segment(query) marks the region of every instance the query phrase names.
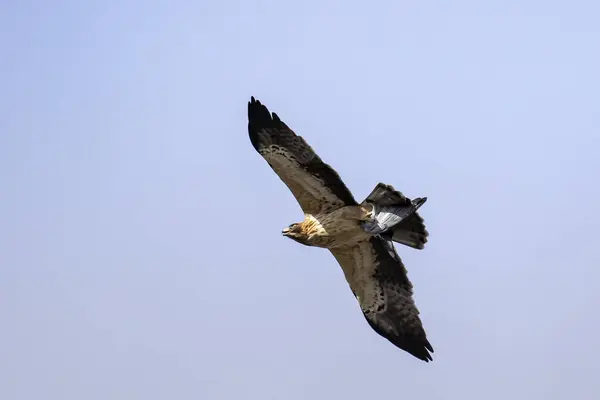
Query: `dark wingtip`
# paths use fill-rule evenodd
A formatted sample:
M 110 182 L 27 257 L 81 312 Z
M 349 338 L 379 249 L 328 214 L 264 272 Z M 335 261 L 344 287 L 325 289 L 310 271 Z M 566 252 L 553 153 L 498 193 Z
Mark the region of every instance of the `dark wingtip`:
M 271 127 L 272 123 L 272 119 L 271 114 L 267 108 L 258 100 L 252 95 L 248 105 L 248 131 L 251 143 L 256 150 L 259 150 L 258 133 L 261 129 Z
M 262 104 L 259 100 L 256 100 L 253 95 L 248 103 L 248 118 L 249 124 L 252 124 L 252 127 L 256 130 L 267 127 L 271 127 L 273 120 L 270 112 L 267 107 Z
M 424 343 L 424 347 L 417 351 L 410 351 L 408 352 L 417 358 L 428 363 L 433 360 L 432 354 L 429 354 L 434 352 L 429 342 Z
M 248 103 L 248 130 L 251 142 L 257 151 L 259 147 L 258 138 L 258 133 L 264 129 L 270 129 L 287 128 L 287 126 L 279 117 L 276 113 L 271 113 L 268 108 L 253 96 L 251 96 L 251 99 Z
M 432 346 L 428 340 L 426 340 L 425 347 L 432 353 L 434 353 L 434 350 Z
M 424 343 L 422 343 L 423 348 L 422 346 L 419 350 L 413 349 L 409 350 L 408 352 L 417 358 L 426 362 L 434 361 L 431 353 L 435 353 L 431 345 L 427 339 L 426 341 L 426 338 Z
M 368 324 L 377 333 L 399 349 L 406 352 L 416 358 L 426 362 L 434 361 L 430 353 L 434 353 L 433 348 L 429 341 L 424 334 L 419 338 L 415 338 L 411 340 L 404 337 L 389 335 L 375 323 L 369 319 L 363 311 L 363 314 Z

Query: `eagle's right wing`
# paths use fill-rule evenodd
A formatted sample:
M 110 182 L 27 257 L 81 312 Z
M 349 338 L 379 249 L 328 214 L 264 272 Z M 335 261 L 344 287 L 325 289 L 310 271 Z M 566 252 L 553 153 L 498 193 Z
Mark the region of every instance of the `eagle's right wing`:
M 362 242 L 352 247 L 330 249 L 342 268 L 350 287 L 357 299 L 368 323 L 379 334 L 401 349 L 424 361 L 429 362 L 432 358 L 433 349 L 427 338 L 419 316 L 419 312 L 413 300 L 412 283 L 408 280 L 407 272 L 400 258 L 396 252 L 393 242 L 386 238 L 375 236 L 370 239 Z
M 295 134 L 275 113 L 271 114 L 266 107 L 252 97 L 248 105 L 248 129 L 251 142 L 255 148 L 268 163 L 279 177 L 289 188 L 305 213 L 314 214 L 326 211 L 332 211 L 344 206 L 357 204 L 351 193 L 335 170 L 325 163 L 319 157 L 303 138 Z

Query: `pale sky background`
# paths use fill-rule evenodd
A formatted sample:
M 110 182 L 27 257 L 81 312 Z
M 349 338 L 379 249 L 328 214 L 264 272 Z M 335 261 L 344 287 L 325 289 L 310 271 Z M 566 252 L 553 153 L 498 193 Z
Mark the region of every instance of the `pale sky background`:
M 600 390 L 599 208 L 600 204 L 600 4 L 596 1 L 366 1 L 30 1 L 2 0 L 0 4 L 0 396 L 1 400 L 308 399 L 544 399 L 596 399 Z M 282 228 L 303 218 L 295 199 L 251 146 L 247 134 L 247 102 L 253 94 L 301 135 L 337 170 L 360 201 L 380 182 L 391 184 L 409 196 L 430 198 L 422 210 L 431 238 L 423 252 L 397 245 L 415 288 L 415 298 L 435 353 L 428 365 L 395 348 L 367 325 L 336 261 L 326 250 L 307 248 L 281 236 Z

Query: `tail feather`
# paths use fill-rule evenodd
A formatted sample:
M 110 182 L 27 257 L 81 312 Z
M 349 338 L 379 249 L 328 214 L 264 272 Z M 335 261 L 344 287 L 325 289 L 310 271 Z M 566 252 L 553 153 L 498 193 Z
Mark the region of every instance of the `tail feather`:
M 417 249 L 423 249 L 428 240 L 429 234 L 425 227 L 423 218 L 416 212 L 415 212 L 395 226 L 392 232 L 392 240 L 398 243 Z
M 381 206 L 407 206 L 411 205 L 411 200 L 405 196 L 400 192 L 395 190 L 393 186 L 379 183 L 367 197 L 364 202 L 375 203 Z
M 393 241 L 418 249 L 423 249 L 429 235 L 425 227 L 423 218 L 418 214 L 417 210 L 427 201 L 426 197 L 420 198 L 416 198 L 412 201 L 400 192 L 395 190 L 392 186 L 379 183 L 367 198 L 362 203 L 373 205 L 373 219 L 363 223 L 363 228 L 368 232 L 372 234 L 384 234 L 390 237 Z

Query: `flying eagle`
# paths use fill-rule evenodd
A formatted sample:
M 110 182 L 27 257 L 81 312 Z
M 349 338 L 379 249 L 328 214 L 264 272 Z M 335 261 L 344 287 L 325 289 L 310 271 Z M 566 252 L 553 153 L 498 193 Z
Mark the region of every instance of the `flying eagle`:
M 336 171 L 322 160 L 302 137 L 295 134 L 275 113 L 271 113 L 261 102 L 252 97 L 248 104 L 248 128 L 250 140 L 253 146 L 290 190 L 304 212 L 304 221 L 290 225 L 282 231 L 283 235 L 304 245 L 325 248 L 329 250 L 337 260 L 352 291 L 369 325 L 379 334 L 401 349 L 426 362 L 432 360 L 433 349 L 428 340 L 413 299 L 413 287 L 407 276 L 407 271 L 396 251 L 393 241 L 417 249 L 423 249 L 428 236 L 423 220 L 417 211 L 425 202 L 426 198 L 409 199 L 389 185 L 379 183 L 362 203 L 357 202 Z

